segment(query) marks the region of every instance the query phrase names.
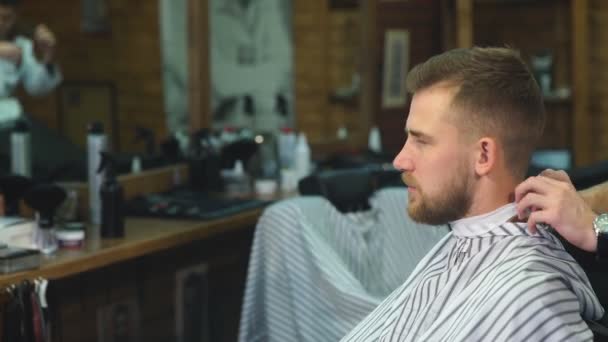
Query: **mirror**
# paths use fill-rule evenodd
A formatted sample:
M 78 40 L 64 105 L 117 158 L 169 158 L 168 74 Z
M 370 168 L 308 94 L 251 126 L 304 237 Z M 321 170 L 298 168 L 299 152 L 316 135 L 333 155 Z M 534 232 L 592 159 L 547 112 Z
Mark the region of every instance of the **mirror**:
M 218 129 L 230 126 L 238 128 L 249 128 L 255 131 L 277 131 L 283 127 L 293 127 L 294 119 L 293 102 L 293 55 L 291 27 L 291 0 L 209 0 L 210 58 L 210 78 L 212 127 Z
M 191 72 L 197 68 L 208 71 L 209 104 L 202 103 L 202 111 L 207 111 L 208 122 L 203 125 L 220 131 L 223 127 L 246 128 L 256 131 L 277 131 L 283 127 L 294 127 L 293 58 L 291 23 L 291 0 L 215 0 L 201 1 L 190 8 L 187 0 L 160 0 L 161 45 L 163 65 L 163 87 L 168 127 L 171 132 L 188 132 L 189 123 L 188 94 L 189 74 L 188 63 L 208 63 L 208 65 L 191 65 Z M 189 32 L 188 20 L 199 20 L 208 22 L 208 44 L 209 58 L 193 59 L 188 54 L 189 40 L 196 49 L 201 42 L 193 41 L 200 32 Z M 201 11 L 200 15 L 188 13 L 191 8 Z M 190 23 L 190 29 L 201 26 L 196 23 Z

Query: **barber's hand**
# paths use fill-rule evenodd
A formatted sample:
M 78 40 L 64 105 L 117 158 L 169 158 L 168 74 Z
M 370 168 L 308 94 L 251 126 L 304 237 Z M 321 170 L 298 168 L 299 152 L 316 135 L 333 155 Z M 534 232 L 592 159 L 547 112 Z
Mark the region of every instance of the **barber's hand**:
M 9 42 L 0 42 L 0 58 L 8 60 L 18 65 L 21 63 L 22 55 L 22 51 L 20 47 L 13 43 Z
M 551 226 L 564 238 L 577 247 L 590 252 L 597 251 L 597 240 L 593 226 L 593 220 L 597 216 L 577 192 L 566 173 L 562 171 L 547 169 L 538 176 L 530 177 L 516 187 L 515 192 L 515 200 L 517 204 L 518 218 L 526 219 L 530 231 L 535 232 L 537 223 L 545 223 Z
M 47 64 L 52 62 L 54 55 L 56 43 L 55 35 L 53 33 L 46 25 L 40 24 L 35 28 L 34 35 L 33 39 L 36 56 L 42 63 Z

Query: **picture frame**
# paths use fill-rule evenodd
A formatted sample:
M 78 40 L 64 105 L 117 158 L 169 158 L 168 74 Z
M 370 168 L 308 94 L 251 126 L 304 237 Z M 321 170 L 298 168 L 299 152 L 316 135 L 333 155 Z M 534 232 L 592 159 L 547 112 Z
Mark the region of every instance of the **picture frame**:
M 405 83 L 408 69 L 409 69 L 409 31 L 401 29 L 390 29 L 385 32 L 384 51 L 384 63 L 382 85 L 382 109 L 404 107 L 407 103 L 407 92 Z
M 110 31 L 110 23 L 107 0 L 82 0 L 82 19 L 81 21 L 82 31 L 86 33 L 106 33 Z

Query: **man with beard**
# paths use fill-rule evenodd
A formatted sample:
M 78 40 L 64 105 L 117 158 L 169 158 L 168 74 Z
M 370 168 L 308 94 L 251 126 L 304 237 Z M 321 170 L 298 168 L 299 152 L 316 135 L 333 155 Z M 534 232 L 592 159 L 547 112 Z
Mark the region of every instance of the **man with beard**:
M 342 341 L 460 341 L 483 340 L 494 341 L 591 340 L 592 334 L 583 319 L 599 319 L 604 312 L 584 272 L 544 225 L 531 232 L 524 223 L 516 222 L 518 214 L 514 199 L 514 188 L 524 179 L 530 156 L 543 131 L 545 118 L 543 100 L 535 80 L 517 53 L 506 48 L 472 48 L 452 50 L 432 58 L 411 70 L 407 80 L 408 90 L 413 96 L 405 130 L 408 137 L 393 165 L 403 173 L 403 180 L 408 186 L 408 212 L 415 221 L 431 224 L 449 224 L 452 231 L 423 258 L 407 280 L 345 337 Z

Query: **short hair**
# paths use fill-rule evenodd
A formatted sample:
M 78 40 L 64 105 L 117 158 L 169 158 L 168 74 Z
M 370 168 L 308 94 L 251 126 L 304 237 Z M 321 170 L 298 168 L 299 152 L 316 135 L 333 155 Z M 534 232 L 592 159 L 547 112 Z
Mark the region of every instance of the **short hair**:
M 451 104 L 465 117 L 458 118 L 457 125 L 474 138 L 488 135 L 496 137 L 503 145 L 506 162 L 515 177 L 523 178 L 527 171 L 531 155 L 543 133 L 545 124 L 545 111 L 543 99 L 537 82 L 518 52 L 510 48 L 488 47 L 475 47 L 451 50 L 433 57 L 412 69 L 407 76 L 406 84 L 408 92 L 413 93 L 443 82 L 458 87 Z

